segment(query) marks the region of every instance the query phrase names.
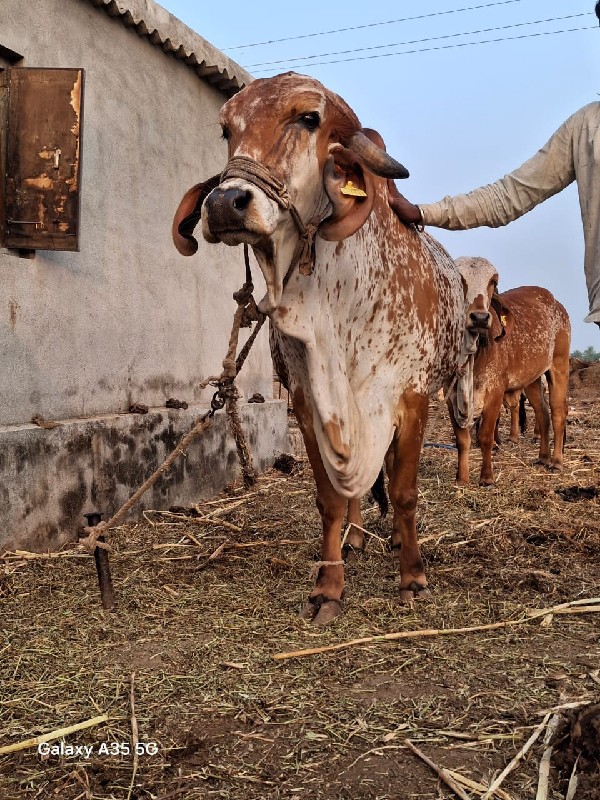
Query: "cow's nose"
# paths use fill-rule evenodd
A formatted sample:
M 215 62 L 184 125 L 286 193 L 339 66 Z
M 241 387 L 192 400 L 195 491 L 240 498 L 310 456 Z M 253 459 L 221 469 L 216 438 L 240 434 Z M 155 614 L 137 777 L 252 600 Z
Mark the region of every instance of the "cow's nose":
M 225 189 L 216 189 L 210 193 L 205 202 L 210 226 L 212 229 L 214 224 L 218 227 L 241 223 L 244 219 L 246 210 L 252 199 L 252 194 L 251 190 L 232 187 Z
M 491 318 L 491 314 L 487 311 L 472 311 L 469 316 L 470 318 L 470 325 L 475 328 L 488 328 L 490 324 Z

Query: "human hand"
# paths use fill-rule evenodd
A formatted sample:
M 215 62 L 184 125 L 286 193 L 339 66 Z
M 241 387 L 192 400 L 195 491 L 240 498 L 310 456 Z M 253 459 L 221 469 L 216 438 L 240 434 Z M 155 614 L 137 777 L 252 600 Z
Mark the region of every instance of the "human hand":
M 419 225 L 423 224 L 421 212 L 418 206 L 413 204 L 404 197 L 398 190 L 392 180 L 388 180 L 388 198 L 390 206 L 402 222 L 415 224 Z

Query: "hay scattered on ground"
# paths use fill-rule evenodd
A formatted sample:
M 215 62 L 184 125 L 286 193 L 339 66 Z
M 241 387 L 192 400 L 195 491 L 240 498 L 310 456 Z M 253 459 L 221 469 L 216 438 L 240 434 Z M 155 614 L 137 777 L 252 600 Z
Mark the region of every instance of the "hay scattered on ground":
M 390 526 L 365 499 L 365 524 L 371 533 L 366 555 L 347 565 L 344 615 L 322 631 L 296 617 L 310 589 L 310 565 L 319 558 L 320 529 L 310 467 L 298 458 L 290 475 L 273 470 L 251 492 L 239 487 L 197 507 L 195 514 L 147 512 L 144 521 L 114 530 L 111 560 L 118 609 L 105 615 L 100 608 L 93 559 L 73 551 L 46 558 L 7 553 L 0 563 L 3 638 L 0 644 L 0 748 L 108 713 L 109 721 L 65 738 L 66 744 L 93 746 L 92 756 L 38 755 L 35 748 L 0 756 L 0 798 L 58 798 L 62 800 L 202 798 L 376 798 L 380 800 L 452 797 L 456 795 L 403 742 L 408 738 L 437 765 L 485 787 L 514 756 L 549 709 L 572 702 L 588 704 L 599 699 L 600 628 L 597 614 L 555 615 L 551 621 L 467 636 L 380 643 L 294 661 L 275 662 L 273 654 L 395 631 L 471 626 L 520 617 L 527 611 L 600 594 L 600 498 L 584 492 L 568 501 L 557 489 L 600 486 L 600 405 L 575 403 L 570 414 L 565 470 L 560 476 L 532 465 L 537 452 L 529 434 L 516 446 L 504 445 L 495 458 L 497 489 L 478 488 L 479 452 L 472 451 L 470 488 L 454 488 L 455 453 L 445 448 L 424 449 L 421 466 L 418 523 L 433 598 L 412 608 L 397 605 L 397 574 L 385 544 Z M 539 740 L 501 785 L 507 797 L 534 798 L 543 743 Z M 449 444 L 452 438 L 443 405 L 433 403 L 427 441 Z M 133 672 L 134 715 L 140 744 L 158 752 L 140 754 L 134 780 L 132 755 L 118 751 L 117 744 L 131 745 Z M 551 798 L 564 797 L 564 777 L 555 763 L 550 775 Z M 471 797 L 482 791 L 462 785 Z

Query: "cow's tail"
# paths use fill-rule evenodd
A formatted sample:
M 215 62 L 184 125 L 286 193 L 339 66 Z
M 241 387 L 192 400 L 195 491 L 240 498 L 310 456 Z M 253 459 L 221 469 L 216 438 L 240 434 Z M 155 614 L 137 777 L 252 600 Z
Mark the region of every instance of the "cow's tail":
M 519 424 L 520 432 L 524 435 L 527 430 L 527 418 L 525 404 L 525 394 L 522 392 L 520 396 L 519 405 Z
M 387 494 L 385 488 L 384 469 L 382 467 L 374 483 L 371 488 L 371 493 L 380 510 L 381 516 L 386 517 L 389 507 Z

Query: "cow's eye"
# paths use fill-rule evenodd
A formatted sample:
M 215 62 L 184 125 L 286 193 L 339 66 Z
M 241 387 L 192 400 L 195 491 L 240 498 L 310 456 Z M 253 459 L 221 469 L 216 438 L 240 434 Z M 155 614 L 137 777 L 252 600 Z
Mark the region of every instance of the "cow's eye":
M 222 138 L 227 141 L 230 137 L 230 132 L 229 128 L 225 125 L 223 125 L 222 128 Z
M 320 121 L 320 116 L 318 112 L 309 112 L 300 116 L 300 122 L 310 131 L 316 130 L 319 125 Z

